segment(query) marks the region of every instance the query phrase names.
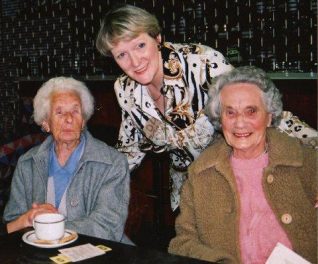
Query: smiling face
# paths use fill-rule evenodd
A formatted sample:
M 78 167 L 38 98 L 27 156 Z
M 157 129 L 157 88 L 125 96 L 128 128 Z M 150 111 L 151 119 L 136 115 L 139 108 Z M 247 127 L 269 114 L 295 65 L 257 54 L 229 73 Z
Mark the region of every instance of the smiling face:
M 267 112 L 267 111 L 262 98 L 262 92 L 255 84 L 247 83 L 234 83 L 224 86 L 220 93 L 221 107 L 221 123 L 224 136 L 228 144 L 233 147 L 233 155 L 238 158 L 243 158 L 248 159 L 256 157 L 265 151 L 266 135 L 266 128 L 271 124 L 271 114 Z
M 55 141 L 59 144 L 60 143 L 73 144 L 77 145 L 79 142 L 81 131 L 85 123 L 82 112 L 81 101 L 79 97 L 76 93 L 72 92 L 58 92 L 51 95 L 51 106 L 49 115 L 48 119 L 42 124 L 47 127 L 51 132 Z
M 133 39 L 119 41 L 111 50 L 111 52 L 116 62 L 123 71 L 131 78 L 140 83 L 144 85 L 157 85 L 157 83 L 161 83 L 163 75 L 162 72 L 162 65 L 161 54 L 158 49 L 158 45 L 161 41 L 161 37 L 160 35 L 155 39 L 151 37 L 146 33 L 141 33 L 139 36 Z

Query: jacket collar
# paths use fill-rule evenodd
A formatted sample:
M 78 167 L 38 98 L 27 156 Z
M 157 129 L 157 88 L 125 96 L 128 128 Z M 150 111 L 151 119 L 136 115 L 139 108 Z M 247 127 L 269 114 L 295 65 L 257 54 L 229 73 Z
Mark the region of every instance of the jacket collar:
M 105 147 L 106 143 L 103 142 L 95 138 L 89 133 L 87 129 L 85 129 L 84 134 L 86 138 L 86 145 L 81 161 L 85 162 L 86 161 L 92 161 L 104 163 L 112 164 L 113 160 L 111 158 L 111 150 L 116 151 L 110 147 L 106 148 Z M 106 150 L 107 151 L 105 154 L 105 148 Z M 103 153 L 103 155 L 100 154 Z
M 284 166 L 288 166 L 299 167 L 303 165 L 303 151 L 302 146 L 299 140 L 283 133 L 274 128 L 268 128 L 267 131 L 267 139 L 269 146 L 269 163 L 273 168 L 280 165 Z
M 266 132 L 267 141 L 269 145 L 269 166 L 274 167 L 282 165 L 283 166 L 291 166 L 298 167 L 302 166 L 303 162 L 303 152 L 302 147 L 298 140 L 280 132 L 275 128 L 268 128 Z M 226 143 L 224 138 L 221 137 L 203 152 L 195 163 L 192 169 L 196 174 L 202 171 L 213 167 L 217 170 L 221 172 L 227 171 L 231 168 L 229 160 L 232 150 L 230 146 Z
M 105 148 L 104 143 L 96 139 L 89 133 L 87 129 L 86 128 L 83 132 L 85 137 L 86 137 L 86 142 L 84 151 L 82 156 L 79 162 L 93 161 L 111 164 L 112 162 L 110 155 L 100 155 L 101 151 L 105 152 Z M 44 166 L 48 168 L 48 161 L 49 151 L 50 147 L 53 142 L 53 138 L 50 134 L 45 140 L 39 147 L 38 151 L 33 155 L 33 158 L 38 162 Z

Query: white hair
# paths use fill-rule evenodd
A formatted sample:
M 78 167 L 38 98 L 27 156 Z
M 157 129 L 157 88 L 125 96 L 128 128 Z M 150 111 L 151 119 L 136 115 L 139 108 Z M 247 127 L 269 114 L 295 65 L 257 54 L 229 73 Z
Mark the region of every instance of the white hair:
M 214 126 L 217 130 L 221 130 L 221 105 L 220 94 L 222 89 L 227 85 L 235 83 L 250 83 L 254 84 L 261 90 L 262 96 L 263 101 L 267 111 L 272 114 L 272 126 L 276 127 L 280 123 L 283 103 L 282 105 L 281 95 L 278 89 L 267 74 L 261 69 L 254 66 L 242 66 L 234 69 L 228 72 L 223 74 L 212 80 L 212 83 L 209 87 L 209 99 L 205 107 L 205 111 Z
M 76 93 L 79 97 L 81 101 L 81 105 L 84 119 L 85 123 L 89 120 L 92 115 L 94 111 L 94 99 L 92 95 L 87 87 L 84 83 L 74 79 L 70 77 L 56 77 L 49 80 L 43 84 L 37 92 L 33 102 L 34 114 L 33 113 L 34 120 L 37 124 L 41 126 L 43 122 L 47 119 L 50 111 L 51 103 L 51 98 L 54 93 L 65 92 L 72 92 Z

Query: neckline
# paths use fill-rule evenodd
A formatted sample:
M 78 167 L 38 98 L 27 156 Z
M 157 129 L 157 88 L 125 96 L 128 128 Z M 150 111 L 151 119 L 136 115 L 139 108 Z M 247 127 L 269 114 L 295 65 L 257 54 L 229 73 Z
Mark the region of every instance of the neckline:
M 256 160 L 268 153 L 268 145 L 269 144 L 265 143 L 265 147 L 264 151 L 255 157 L 249 158 L 238 158 L 234 156 L 234 153 L 232 148 L 231 154 L 231 158 L 237 160 L 244 160 L 242 161 L 246 160 L 244 161 L 252 160 Z
M 161 92 L 161 88 L 160 90 L 160 94 L 156 99 L 152 97 L 152 96 L 147 86 L 145 86 L 147 90 L 148 94 L 153 101 L 156 102 L 157 101 L 163 96 Z

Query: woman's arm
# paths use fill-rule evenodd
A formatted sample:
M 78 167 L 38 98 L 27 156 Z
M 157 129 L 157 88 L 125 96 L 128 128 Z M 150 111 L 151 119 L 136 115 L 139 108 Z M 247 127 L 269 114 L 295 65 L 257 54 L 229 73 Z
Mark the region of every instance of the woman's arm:
M 283 132 L 288 134 L 289 136 L 299 138 L 302 142 L 304 144 L 316 149 L 318 149 L 318 132 L 314 129 L 309 126 L 304 122 L 299 120 L 299 118 L 288 111 L 283 111 L 281 121 L 278 127 L 279 130 Z
M 17 218 L 17 219 L 10 222 L 6 224 L 6 227 L 7 233 L 11 233 L 27 227 L 29 226 L 29 221 L 25 221 L 27 220 L 25 217 L 21 216 Z
M 45 213 L 56 213 L 58 212 L 56 208 L 53 205 L 49 204 L 39 204 L 33 203 L 32 208 L 28 210 L 28 211 L 21 215 L 19 217 L 12 221 L 7 223 L 7 229 L 8 233 L 10 233 L 27 227 L 31 227 L 33 224 L 33 220 L 35 217 L 37 215 Z
M 125 110 L 122 110 L 122 120 L 119 132 L 118 140 L 116 144 L 117 150 L 126 155 L 128 162 L 129 166 L 129 170 L 131 171 L 138 167 L 142 161 L 146 154 L 139 149 L 139 141 L 143 137 L 136 127 L 133 126 L 133 122 L 130 117 Z
M 130 171 L 131 171 L 138 167 L 142 161 L 145 156 L 145 152 L 142 152 L 139 147 L 139 143 L 143 138 L 143 136 L 136 125 L 129 112 L 131 108 L 135 106 L 135 99 L 133 94 L 129 94 L 125 93 L 125 89 L 134 89 L 131 87 L 125 87 L 124 76 L 117 79 L 114 85 L 114 88 L 118 103 L 121 108 L 122 116 L 122 121 L 120 127 L 118 139 L 116 145 L 116 147 L 118 150 L 126 155 L 128 162 Z
M 13 230 L 17 227 L 22 228 L 32 226 L 33 220 L 36 215 L 44 213 L 57 212 L 57 209 L 53 205 L 45 203 L 40 204 L 31 200 L 33 198 L 26 196 L 32 191 L 26 186 L 31 186 L 31 180 L 32 176 L 27 173 L 24 166 L 25 163 L 20 161 L 20 158 L 15 169 L 11 185 L 10 194 L 9 200 L 5 208 L 3 217 L 4 221 L 9 223 L 15 221 L 12 225 L 10 224 L 9 228 Z M 25 178 L 26 173 L 27 176 L 31 178 Z

